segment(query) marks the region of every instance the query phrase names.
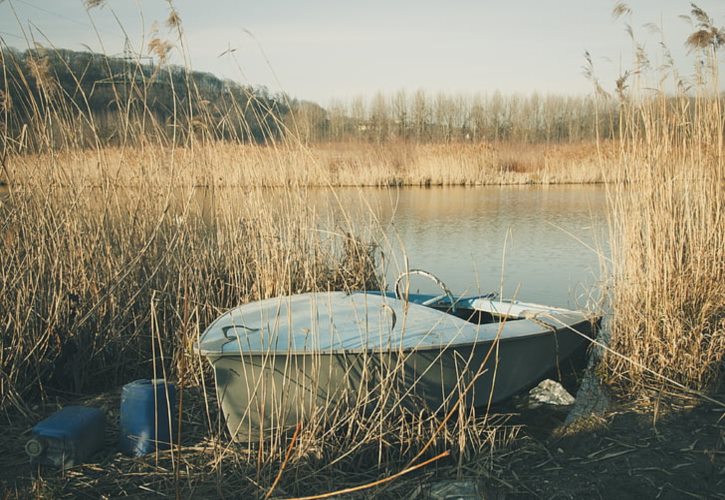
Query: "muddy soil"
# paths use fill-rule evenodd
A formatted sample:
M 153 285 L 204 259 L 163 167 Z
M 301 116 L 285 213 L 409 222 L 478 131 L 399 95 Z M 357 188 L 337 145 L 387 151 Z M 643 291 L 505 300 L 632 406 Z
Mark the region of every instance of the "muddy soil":
M 508 425 L 522 426 L 517 438 L 506 446 L 461 460 L 447 459 L 379 487 L 368 489 L 353 496 L 359 498 L 430 498 L 431 486 L 442 481 L 461 480 L 476 483 L 479 498 L 505 499 L 526 498 L 725 498 L 725 407 L 694 400 L 664 398 L 658 403 L 643 405 L 612 403 L 606 412 L 598 416 L 586 417 L 565 426 L 570 407 L 546 407 L 530 408 L 518 400 Z M 31 423 L 14 421 L 13 425 L 4 425 L 0 442 L 0 498 L 114 498 L 120 496 L 156 498 L 174 494 L 178 485 L 168 464 L 154 464 L 152 460 L 124 458 L 115 452 L 115 437 L 109 434 L 107 450 L 95 462 L 66 473 L 30 466 L 23 449 Z M 232 495 L 249 487 L 249 478 L 254 464 L 244 464 L 235 459 L 225 466 L 221 483 L 217 470 L 189 463 L 183 491 L 201 499 Z M 339 487 L 367 483 L 396 472 L 397 465 L 383 471 L 371 466 L 347 476 L 341 470 L 334 480 L 310 483 L 310 494 L 323 493 Z M 203 407 L 189 409 L 187 428 L 199 436 L 206 432 L 201 417 Z M 204 440 L 186 447 L 185 461 L 208 460 Z M 118 393 L 88 403 L 113 409 L 118 404 Z M 715 397 L 725 401 L 725 392 Z M 266 492 L 261 487 L 258 491 L 260 497 Z
M 526 425 L 518 442 L 495 458 L 490 471 L 484 471 L 481 489 L 490 498 L 725 498 L 725 408 L 714 404 L 680 399 L 679 403 L 637 405 L 616 403 L 603 415 L 581 419 L 565 426 L 566 411 L 544 407 L 520 412 L 519 418 Z M 719 399 L 725 401 L 725 393 Z

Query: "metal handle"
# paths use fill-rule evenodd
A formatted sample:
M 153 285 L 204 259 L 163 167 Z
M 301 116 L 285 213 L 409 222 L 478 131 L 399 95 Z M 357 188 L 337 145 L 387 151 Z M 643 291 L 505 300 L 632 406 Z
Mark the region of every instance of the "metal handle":
M 434 300 L 425 302 L 421 305 L 432 305 L 433 302 L 447 297 L 451 304 L 451 311 L 456 312 L 456 303 L 457 301 L 450 290 L 443 281 L 438 278 L 431 273 L 428 272 L 421 269 L 411 269 L 401 273 L 396 280 L 394 288 L 396 299 L 405 300 L 403 292 L 400 288 L 403 278 L 413 275 L 421 275 L 431 280 L 443 290 L 444 294 L 435 298 Z

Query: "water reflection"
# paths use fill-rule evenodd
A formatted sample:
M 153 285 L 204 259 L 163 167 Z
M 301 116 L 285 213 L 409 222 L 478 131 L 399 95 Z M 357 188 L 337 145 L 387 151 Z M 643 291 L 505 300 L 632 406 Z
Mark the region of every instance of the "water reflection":
M 605 231 L 605 189 L 598 186 L 573 185 L 546 187 L 405 188 L 398 190 L 372 189 L 339 190 L 334 198 L 327 192 L 319 192 L 314 197 L 321 206 L 335 206 L 337 199 L 351 217 L 364 220 L 368 205 L 378 213 L 389 241 L 383 248 L 388 256 L 387 277 L 391 285 L 404 263 L 401 255 L 406 254 L 411 268 L 423 268 L 439 276 L 455 293 L 499 290 L 502 279 L 504 296 L 553 305 L 581 307 L 599 278 L 599 255 L 586 246 L 596 248 L 607 253 Z

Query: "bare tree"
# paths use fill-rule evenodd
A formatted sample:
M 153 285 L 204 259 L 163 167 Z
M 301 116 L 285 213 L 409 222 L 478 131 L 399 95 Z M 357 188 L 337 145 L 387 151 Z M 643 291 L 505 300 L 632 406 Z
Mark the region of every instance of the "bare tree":
M 370 108 L 370 119 L 372 126 L 373 137 L 376 143 L 380 143 L 385 141 L 388 139 L 389 131 L 389 115 L 390 115 L 386 98 L 382 92 L 377 92 L 372 100 Z
M 412 108 L 412 118 L 415 136 L 416 140 L 419 142 L 429 139 L 428 134 L 428 127 L 430 119 L 430 111 L 426 94 L 421 88 L 414 93 Z
M 407 98 L 405 90 L 401 90 L 397 91 L 392 102 L 392 109 L 394 124 L 395 122 L 396 136 L 400 139 L 408 139 L 409 116 Z

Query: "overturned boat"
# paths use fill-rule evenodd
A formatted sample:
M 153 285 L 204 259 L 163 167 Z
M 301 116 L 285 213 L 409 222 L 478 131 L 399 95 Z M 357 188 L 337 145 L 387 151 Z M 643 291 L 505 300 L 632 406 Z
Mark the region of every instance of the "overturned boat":
M 485 408 L 535 384 L 573 354 L 587 346 L 596 331 L 598 318 L 581 312 L 509 300 L 496 300 L 492 294 L 473 297 L 455 298 L 443 284 L 445 294 L 437 296 L 404 293 L 396 282 L 396 293 L 366 292 L 318 292 L 279 297 L 246 304 L 226 312 L 211 324 L 201 336 L 197 350 L 209 360 L 214 369 L 218 399 L 230 433 L 237 441 L 255 441 L 305 422 L 324 422 L 345 407 L 370 411 L 384 407 L 434 412 L 465 404 L 467 408 Z

